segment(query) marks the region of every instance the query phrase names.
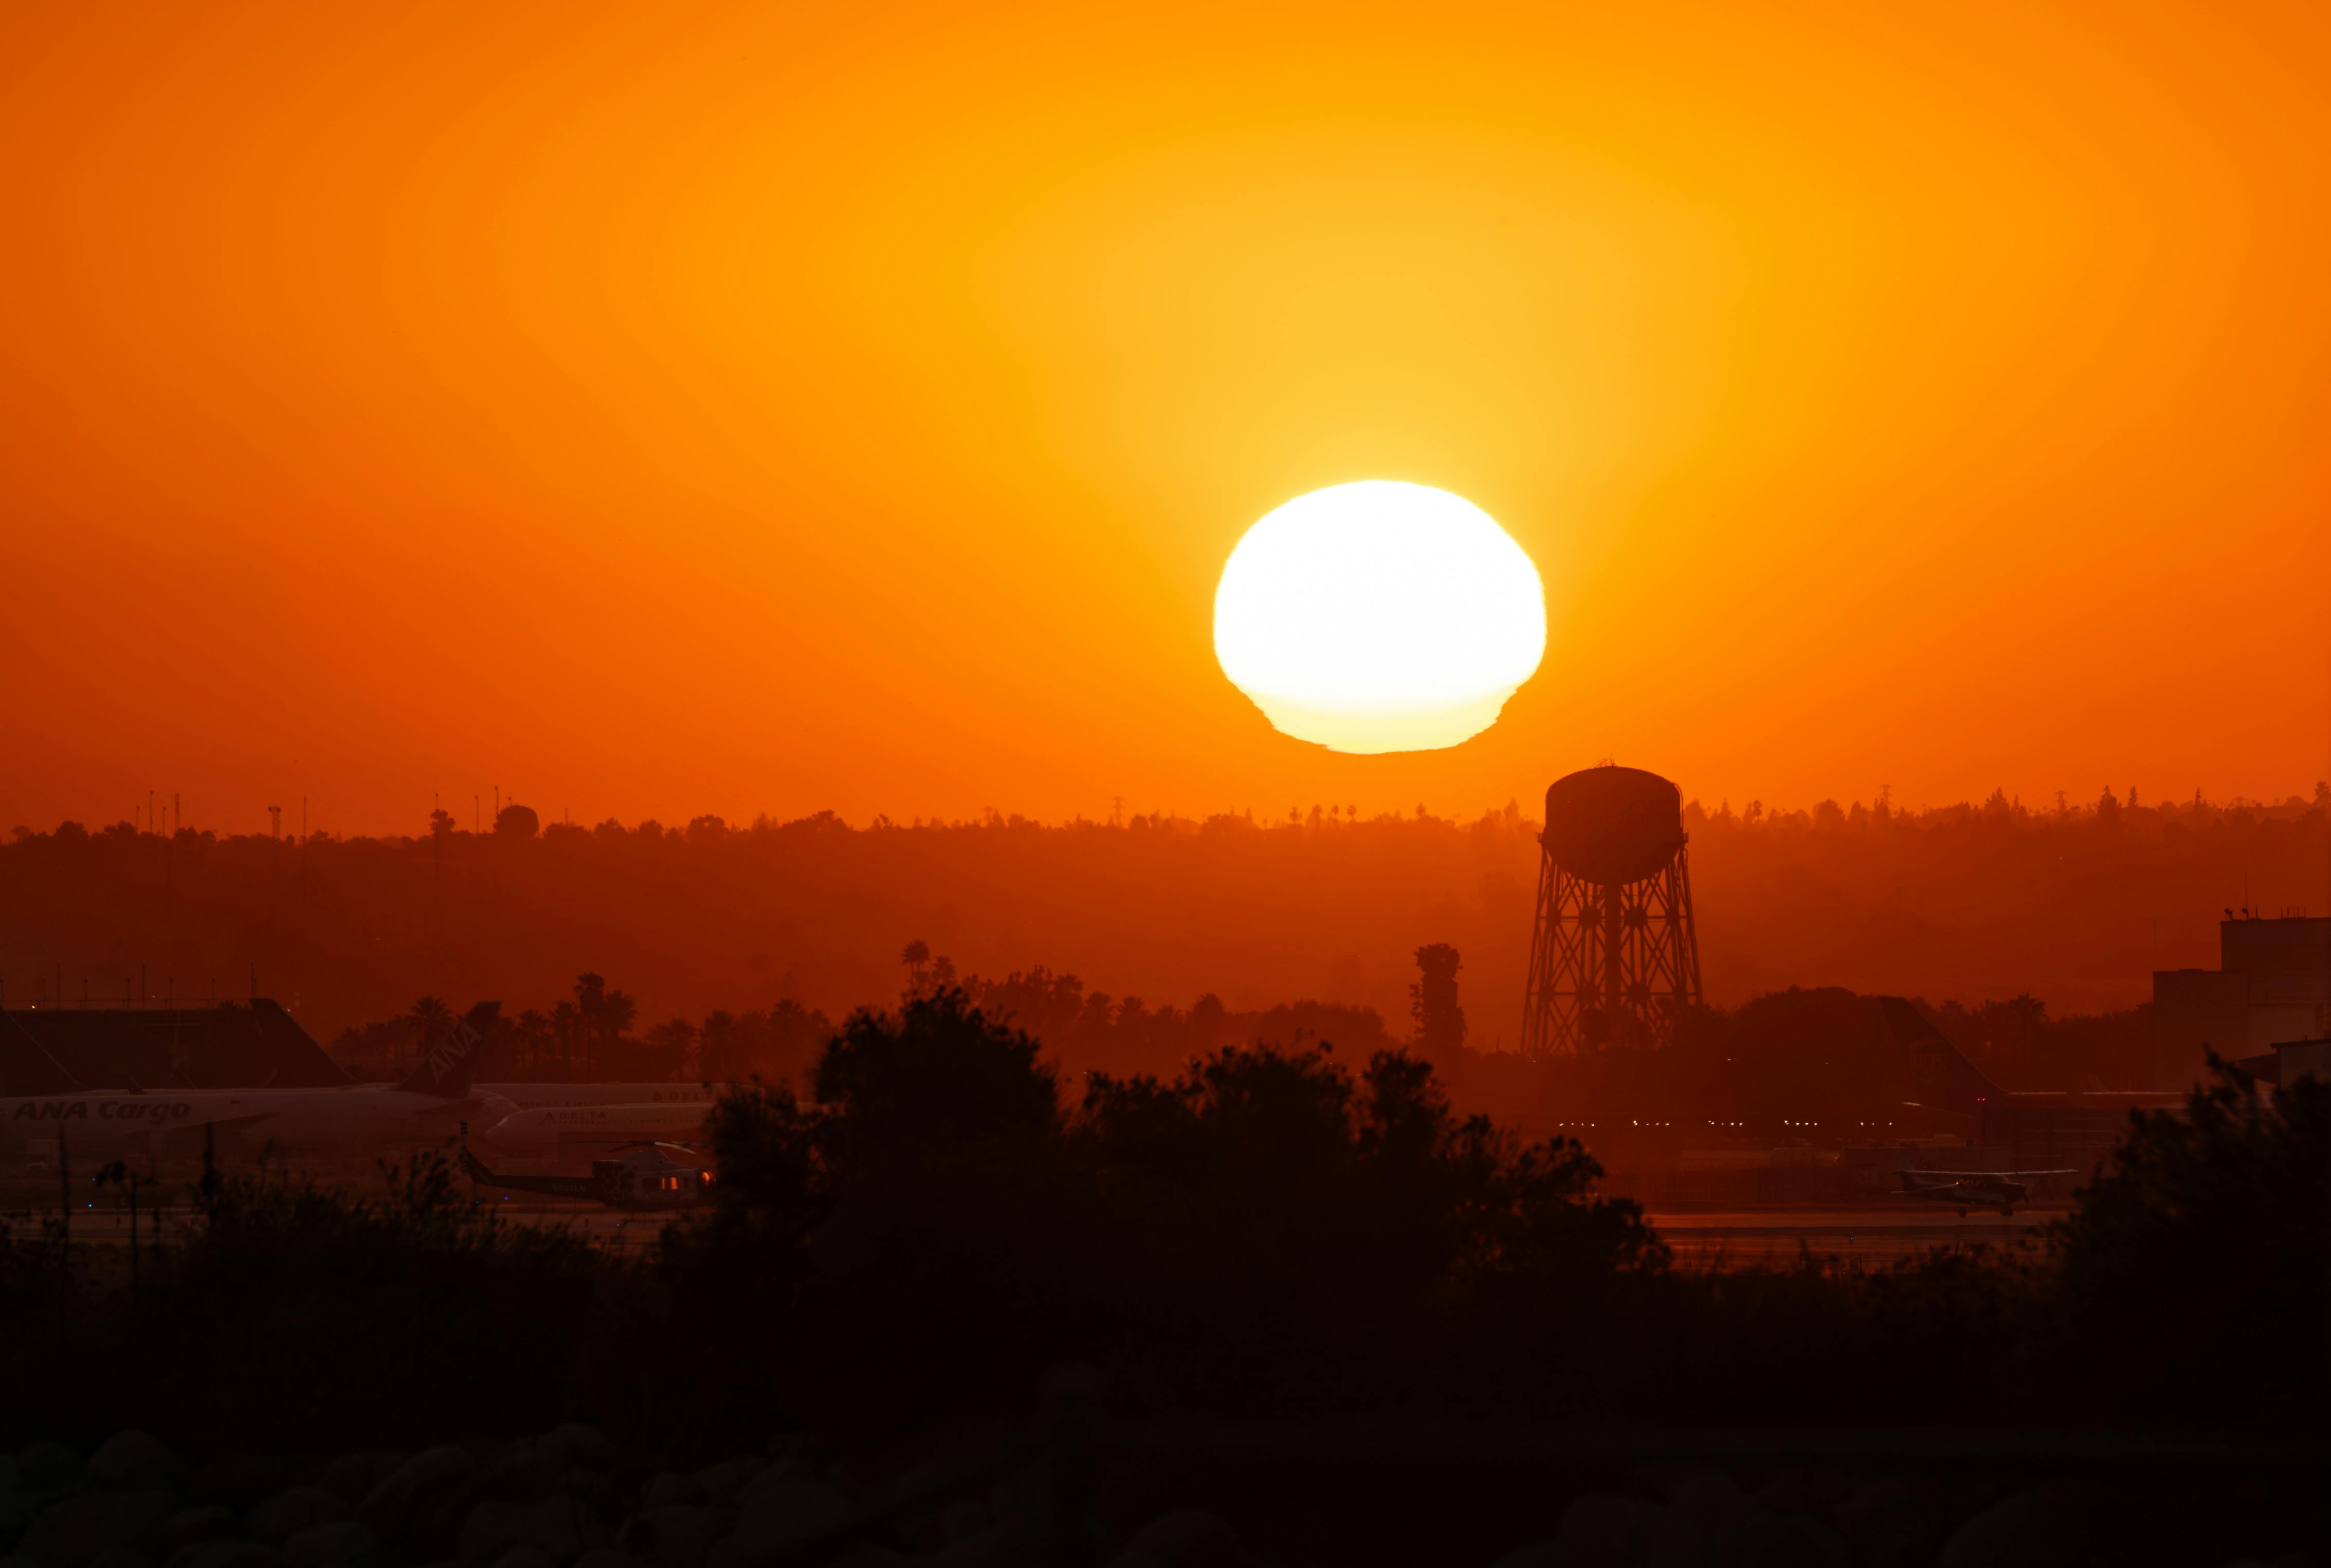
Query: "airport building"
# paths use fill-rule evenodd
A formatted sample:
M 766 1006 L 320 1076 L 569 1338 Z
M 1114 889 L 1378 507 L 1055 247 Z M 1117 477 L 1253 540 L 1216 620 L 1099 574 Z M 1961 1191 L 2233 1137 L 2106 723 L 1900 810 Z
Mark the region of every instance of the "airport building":
M 2165 1088 L 2193 1081 L 2205 1071 L 2205 1050 L 2234 1061 L 2272 1051 L 2277 1043 L 2331 1036 L 2331 918 L 2236 917 L 2221 922 L 2221 968 L 2154 971 L 2153 1013 L 2159 1083 Z

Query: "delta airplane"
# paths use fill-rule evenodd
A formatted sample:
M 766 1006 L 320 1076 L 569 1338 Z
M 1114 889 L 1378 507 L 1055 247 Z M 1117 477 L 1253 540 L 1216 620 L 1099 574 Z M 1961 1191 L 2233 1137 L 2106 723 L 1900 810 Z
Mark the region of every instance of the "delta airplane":
M 198 1128 L 251 1144 L 333 1152 L 385 1145 L 439 1142 L 454 1136 L 463 1119 L 480 1114 L 508 1116 L 516 1107 L 474 1095 L 471 1080 L 500 1010 L 498 1002 L 473 1006 L 406 1079 L 398 1084 L 286 1089 L 85 1091 L 72 1087 L 55 1093 L 0 1098 L 0 1149 L 18 1157 L 62 1143 L 67 1152 L 159 1155 L 167 1142 Z M 50 1079 L 70 1078 L 48 1060 Z

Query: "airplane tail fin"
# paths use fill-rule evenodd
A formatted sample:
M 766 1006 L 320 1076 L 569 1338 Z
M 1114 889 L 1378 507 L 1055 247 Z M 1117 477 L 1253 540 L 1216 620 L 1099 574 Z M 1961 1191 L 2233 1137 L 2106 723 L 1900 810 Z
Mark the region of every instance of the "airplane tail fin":
M 1919 1106 L 1970 1116 L 1979 1114 L 1983 1101 L 1999 1098 L 2002 1091 L 1955 1048 L 1904 997 L 1888 996 L 1877 998 L 1884 1017 L 1901 1050 Z
M 413 1073 L 397 1087 L 402 1090 L 451 1098 L 466 1095 L 484 1056 L 490 1036 L 499 1018 L 500 1002 L 483 1002 L 475 1005 L 442 1038 Z
M 19 1096 L 82 1092 L 85 1088 L 14 1013 L 0 1009 L 0 1086 L 7 1095 Z

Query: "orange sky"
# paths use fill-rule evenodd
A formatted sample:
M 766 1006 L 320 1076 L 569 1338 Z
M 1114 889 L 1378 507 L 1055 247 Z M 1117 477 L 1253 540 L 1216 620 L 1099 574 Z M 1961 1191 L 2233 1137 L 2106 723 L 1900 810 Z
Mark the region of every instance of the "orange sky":
M 300 794 L 336 831 L 418 830 L 433 793 L 510 792 L 550 815 L 1093 813 L 1345 803 L 1476 811 L 1605 755 L 1663 771 L 1709 802 L 2021 793 L 2290 794 L 2331 773 L 2331 14 L 2319 6 L 1819 5 L 842 7 L 16 5 L 0 10 L 0 489 L 9 735 L 0 822 L 119 818 L 150 788 L 183 791 L 194 823 L 249 832 Z M 1499 518 L 1548 585 L 1548 657 L 1489 733 L 1440 754 L 1339 757 L 1277 736 L 1213 665 L 1213 584 L 1243 527 L 1295 493 L 1368 476 L 1446 487 Z

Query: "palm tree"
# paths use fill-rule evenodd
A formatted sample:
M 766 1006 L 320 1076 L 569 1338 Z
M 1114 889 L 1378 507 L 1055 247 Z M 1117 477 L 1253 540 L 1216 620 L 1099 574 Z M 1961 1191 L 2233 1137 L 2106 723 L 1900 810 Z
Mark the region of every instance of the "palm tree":
M 602 1040 L 610 1046 L 620 1044 L 637 1015 L 637 1005 L 633 999 L 621 990 L 606 992 L 598 1011 L 597 1022 Z
M 421 1056 L 425 1059 L 449 1029 L 453 1016 L 450 1007 L 445 1002 L 433 995 L 424 995 L 416 1001 L 405 1020 L 414 1027 L 420 1037 Z M 404 1066 L 400 1058 L 399 1068 Z
M 585 1025 L 583 1014 L 575 1003 L 562 1001 L 557 1003 L 550 1022 L 550 1031 L 563 1071 L 570 1081 L 574 1078 L 578 1059 L 584 1055 Z
M 521 1044 L 521 1060 L 529 1069 L 538 1069 L 548 1054 L 552 1034 L 552 1021 L 538 1009 L 522 1010 L 517 1022 L 517 1032 Z
M 686 1077 L 690 1053 L 699 1038 L 698 1030 L 685 1020 L 678 1017 L 653 1028 L 648 1032 L 648 1042 L 655 1069 L 664 1078 L 679 1079 Z

